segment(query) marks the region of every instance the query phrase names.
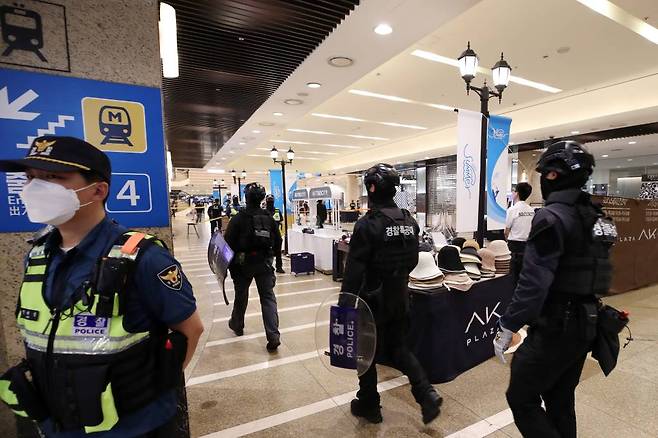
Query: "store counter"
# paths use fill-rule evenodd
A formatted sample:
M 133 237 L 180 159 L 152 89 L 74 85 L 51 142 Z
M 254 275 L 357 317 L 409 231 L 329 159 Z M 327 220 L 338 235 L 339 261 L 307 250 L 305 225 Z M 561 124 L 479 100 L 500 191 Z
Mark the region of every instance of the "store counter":
M 496 324 L 511 300 L 514 284 L 511 274 L 492 279 L 478 282 L 467 292 L 454 290 L 430 295 L 411 292 L 411 323 L 409 337 L 410 347 L 427 373 L 431 383 L 443 383 L 452 380 L 462 373 L 491 358 L 494 354 L 492 341 L 496 332 Z
M 293 229 L 289 229 L 288 243 L 289 247 L 289 253 L 293 253 L 308 252 L 314 254 L 315 262 L 315 268 L 323 272 L 331 273 L 333 268 L 333 244 L 334 240 L 339 240 L 344 233 L 340 230 L 336 230 L 332 228 L 314 229 L 314 234 L 302 233 L 302 227 L 296 226 Z

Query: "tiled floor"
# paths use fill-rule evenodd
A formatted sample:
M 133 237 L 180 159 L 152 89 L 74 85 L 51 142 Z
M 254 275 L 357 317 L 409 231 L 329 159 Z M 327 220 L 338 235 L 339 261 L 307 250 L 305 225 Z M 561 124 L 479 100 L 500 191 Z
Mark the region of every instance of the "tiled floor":
M 198 225 L 201 237 L 187 233 L 185 218 L 181 214 L 174 220 L 175 252 L 193 286 L 206 329 L 194 359 L 187 370 L 190 419 L 193 437 L 225 437 L 249 434 L 260 437 L 344 437 L 351 436 L 404 437 L 421 436 L 444 437 L 520 437 L 510 417 L 504 396 L 510 368 L 492 359 L 463 374 L 453 381 L 435 386 L 445 399 L 441 416 L 429 426 L 422 425 L 419 411 L 403 378 L 394 370 L 382 367 L 378 377 L 388 388 L 382 394 L 384 423 L 371 426 L 351 417 L 348 403 L 357 385 L 356 378 L 340 377 L 328 371 L 314 354 L 316 310 L 326 297 L 337 292 L 339 285 L 325 275 L 294 277 L 288 274 L 278 276 L 276 291 L 280 313 L 281 346 L 275 355 L 266 351 L 257 292 L 253 289 L 247 312 L 257 314 L 246 319 L 245 336 L 237 339 L 229 329 L 226 321 L 231 309 L 224 304 L 206 261 L 209 224 Z M 612 306 L 630 310 L 635 341 L 621 351 L 618 366 L 608 378 L 604 377 L 595 361 L 588 359 L 577 393 L 578 429 L 580 437 L 657 437 L 658 430 L 658 285 L 606 299 Z M 227 289 L 234 289 L 229 279 Z

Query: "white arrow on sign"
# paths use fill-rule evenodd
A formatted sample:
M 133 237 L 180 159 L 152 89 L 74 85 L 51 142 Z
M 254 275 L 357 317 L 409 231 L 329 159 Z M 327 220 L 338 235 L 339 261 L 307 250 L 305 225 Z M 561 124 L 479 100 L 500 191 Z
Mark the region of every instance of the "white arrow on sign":
M 40 115 L 40 113 L 20 111 L 26 106 L 36 99 L 39 95 L 32 90 L 28 90 L 12 102 L 9 102 L 8 91 L 7 87 L 3 87 L 0 91 L 0 118 L 16 120 L 22 120 L 31 121 Z

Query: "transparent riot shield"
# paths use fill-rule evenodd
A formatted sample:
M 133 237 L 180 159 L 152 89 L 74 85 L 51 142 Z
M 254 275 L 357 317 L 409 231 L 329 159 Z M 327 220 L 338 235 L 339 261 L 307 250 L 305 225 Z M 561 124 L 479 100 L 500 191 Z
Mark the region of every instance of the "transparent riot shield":
M 375 359 L 377 332 L 374 318 L 370 308 L 366 302 L 356 295 L 347 293 L 338 293 L 329 295 L 318 309 L 316 316 L 315 329 L 315 339 L 318 358 L 328 370 L 334 374 L 344 376 L 361 376 L 366 372 Z
M 210 240 L 208 250 L 208 260 L 211 270 L 215 276 L 222 291 L 223 297 L 226 305 L 230 305 L 225 292 L 225 281 L 227 274 L 229 265 L 234 255 L 233 251 L 225 241 L 220 231 L 213 234 Z

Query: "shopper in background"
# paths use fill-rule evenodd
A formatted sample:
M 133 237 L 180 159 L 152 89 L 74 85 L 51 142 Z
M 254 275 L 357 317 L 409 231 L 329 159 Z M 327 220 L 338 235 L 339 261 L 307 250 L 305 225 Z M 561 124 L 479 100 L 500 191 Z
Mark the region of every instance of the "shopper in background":
M 509 347 L 513 334 L 526 324 L 530 325 L 528 336 L 515 353 L 511 366 L 511 377 L 506 395 L 517 427 L 525 437 L 576 437 L 575 392 L 588 353 L 597 334 L 598 296 L 608 293 L 611 275 L 609 251 L 616 237 L 615 225 L 604 216 L 599 206 L 592 203 L 589 195 L 581 189 L 591 175 L 595 159 L 578 142 L 562 141 L 551 145 L 540 157 L 536 170 L 541 174 L 541 188 L 546 207 L 536 211 L 526 246 L 523 266 L 512 301 L 499 321 L 499 327 L 494 342 L 495 353 L 505 362 L 503 353 Z
M 204 204 L 201 200 L 197 200 L 195 203 L 195 207 L 197 220 L 197 223 L 201 222 L 201 220 L 203 220 L 205 210 L 204 205 Z
M 219 202 L 219 199 L 214 199 L 212 203 L 208 208 L 208 216 L 210 220 L 211 235 L 218 229 L 221 233 L 222 227 L 221 220 L 223 209 Z
M 327 219 L 327 209 L 324 203 L 324 201 L 318 199 L 317 203 L 316 218 L 317 224 L 317 228 L 323 228 L 324 223 Z
M 73 137 L 45 136 L 34 139 L 26 159 L 0 161 L 0 172 L 26 172 L 28 181 L 21 194 L 30 222 L 48 224 L 53 227 L 32 242 L 33 246 L 25 261 L 26 270 L 16 310 L 17 324 L 24 342 L 27 360 L 0 377 L 0 397 L 16 412 L 40 423 L 40 428 L 47 438 L 80 438 L 92 435 L 105 438 L 141 437 L 165 438 L 174 435 L 178 398 L 174 388 L 182 383 L 182 371 L 191 359 L 203 329 L 191 287 L 178 262 L 156 237 L 130 231 L 107 217 L 104 209 L 111 181 L 111 166 L 107 155 L 89 143 Z
M 532 192 L 532 186 L 526 182 L 522 182 L 517 184 L 513 197 L 514 205 L 507 210 L 505 236 L 508 241 L 508 247 L 512 254 L 511 265 L 515 285 L 518 279 L 522 265 L 526 242 L 531 228 L 532 220 L 534 216 L 534 209 L 525 202 L 529 197 Z
M 267 350 L 274 353 L 280 344 L 279 322 L 277 310 L 277 304 L 273 289 L 275 285 L 275 277 L 272 265 L 274 250 L 281 247 L 281 236 L 278 230 L 278 226 L 267 211 L 260 208 L 260 204 L 265 197 L 265 188 L 257 183 L 250 183 L 245 188 L 246 208 L 238 212 L 230 221 L 224 236 L 227 243 L 234 251 L 235 255 L 229 267 L 234 284 L 235 298 L 232 314 L 228 324 L 230 329 L 237 335 L 242 337 L 244 328 L 244 317 L 248 302 L 249 290 L 252 280 L 256 281 L 261 307 L 267 342 Z
M 267 195 L 265 205 L 266 209 L 273 219 L 277 225 L 277 229 L 281 234 L 283 217 L 280 210 L 274 206 L 275 200 L 273 195 Z M 274 248 L 275 261 L 276 271 L 278 273 L 286 273 L 283 269 L 281 247 L 281 242 L 279 246 Z
M 391 364 L 408 376 L 416 402 L 421 406 L 423 423 L 429 423 L 439 415 L 442 400 L 430 383 L 422 367 L 407 346 L 406 334 L 409 321 L 409 296 L 407 288 L 409 274 L 418 263 L 419 227 L 408 211 L 399 209 L 393 200 L 400 178 L 396 170 L 388 164 L 379 164 L 367 170 L 364 176 L 364 184 L 368 192 L 370 211 L 356 223 L 350 244 L 341 292 L 356 294 L 365 300 L 373 311 L 377 328 L 377 358 L 387 364 Z M 375 362 L 359 379 L 360 388 L 355 399 L 351 403 L 351 411 L 353 415 L 364 418 L 371 423 L 382 422 L 380 399 L 377 389 L 377 374 Z

